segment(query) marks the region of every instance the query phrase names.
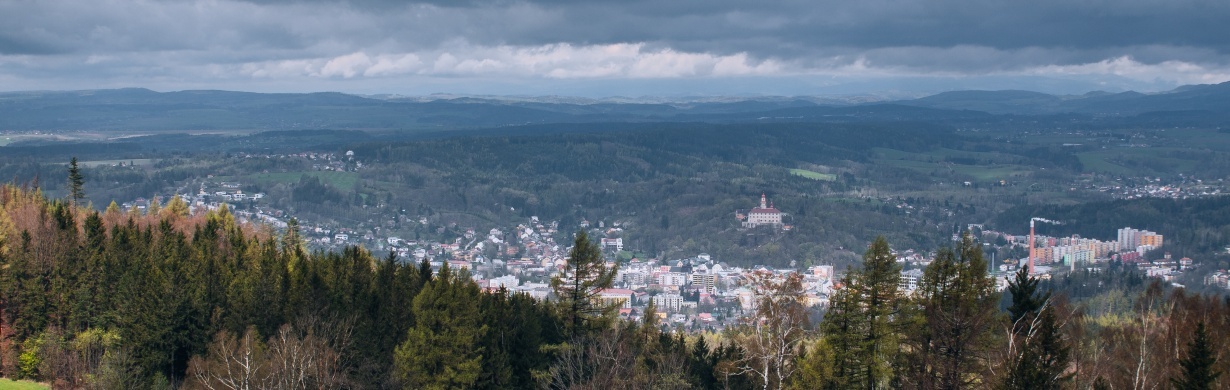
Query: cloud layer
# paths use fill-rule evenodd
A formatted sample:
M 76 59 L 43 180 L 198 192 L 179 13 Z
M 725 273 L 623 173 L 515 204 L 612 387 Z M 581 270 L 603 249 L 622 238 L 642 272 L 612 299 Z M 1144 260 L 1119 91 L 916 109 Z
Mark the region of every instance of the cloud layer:
M 580 0 L 390 1 L 79 0 L 12 0 L 0 3 L 0 84 L 2 89 L 80 89 L 139 85 L 156 89 L 211 88 L 258 90 L 339 90 L 357 92 L 419 93 L 490 85 L 488 93 L 506 93 L 509 86 L 535 84 L 542 93 L 558 87 L 629 81 L 705 80 L 714 83 L 761 78 L 829 79 L 824 84 L 881 79 L 922 78 L 1049 78 L 1119 89 L 1164 89 L 1183 84 L 1230 81 L 1229 2 L 1214 0 L 994 0 L 975 2 L 960 0 L 789 0 L 762 2 L 729 0 L 627 1 Z M 748 90 L 747 82 L 731 82 L 731 92 L 774 93 L 770 90 Z

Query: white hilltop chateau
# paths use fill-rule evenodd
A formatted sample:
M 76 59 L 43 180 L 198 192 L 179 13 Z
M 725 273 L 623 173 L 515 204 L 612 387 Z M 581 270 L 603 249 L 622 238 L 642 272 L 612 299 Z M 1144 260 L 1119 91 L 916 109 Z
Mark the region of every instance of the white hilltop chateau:
M 742 224 L 743 228 L 753 228 L 761 226 L 770 226 L 778 228 L 783 227 L 782 217 L 782 213 L 767 201 L 766 195 L 762 193 L 759 206 L 751 210 L 746 214 L 746 218 Z M 739 215 L 740 219 L 744 219 L 742 215 Z

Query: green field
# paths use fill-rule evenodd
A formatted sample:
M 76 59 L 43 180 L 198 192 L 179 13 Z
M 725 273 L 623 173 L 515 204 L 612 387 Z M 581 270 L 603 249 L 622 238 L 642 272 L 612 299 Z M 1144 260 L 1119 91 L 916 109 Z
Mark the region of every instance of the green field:
M 16 381 L 0 378 L 0 390 L 42 390 L 49 389 L 50 387 L 39 383 L 26 381 Z
M 979 181 L 989 181 L 1006 180 L 1023 175 L 1025 175 L 1031 172 L 1027 167 L 1016 165 L 999 165 L 983 166 L 955 165 L 951 169 L 960 174 L 971 176 Z
M 790 172 L 792 175 L 801 176 L 805 178 L 822 181 L 832 181 L 836 180 L 836 175 L 832 174 L 821 173 L 803 169 L 790 169 Z

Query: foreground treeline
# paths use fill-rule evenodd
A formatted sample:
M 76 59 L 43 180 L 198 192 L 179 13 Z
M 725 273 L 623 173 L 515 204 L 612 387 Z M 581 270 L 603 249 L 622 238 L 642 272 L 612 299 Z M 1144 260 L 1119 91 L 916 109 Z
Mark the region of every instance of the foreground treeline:
M 1004 310 L 978 245 L 969 239 L 939 251 L 913 295 L 904 293 L 898 267 L 883 238 L 874 242 L 831 299 L 831 307 L 820 323 L 809 323 L 800 276 L 754 273 L 744 283 L 756 296 L 756 310 L 744 325 L 718 334 L 688 335 L 664 331 L 651 311 L 639 322 L 614 320 L 611 308 L 593 299 L 615 274 L 583 233 L 577 235 L 567 268 L 552 284 L 557 297 L 547 304 L 516 293 L 482 291 L 464 271 L 402 263 L 352 247 L 340 253 L 304 253 L 293 228 L 282 237 L 237 223 L 226 210 L 189 215 L 187 206 L 176 201 L 140 214 L 111 207 L 101 213 L 44 198 L 40 193 L 7 186 L 0 193 L 0 375 L 44 381 L 60 388 L 306 389 L 311 388 L 545 388 L 568 389 L 629 388 L 692 388 L 944 388 L 1218 388 L 1224 385 L 1228 347 L 1218 332 L 1230 325 L 1230 308 L 1224 300 L 1166 292 L 1156 285 L 1119 302 L 1119 308 L 1090 314 L 1081 304 L 1041 290 L 1037 281 L 1019 273 L 1009 290 L 1011 304 Z
M 8 186 L 0 194 L 0 371 L 5 377 L 34 379 L 66 388 L 332 388 L 428 387 L 435 380 L 447 387 L 524 388 L 537 384 L 531 373 L 547 370 L 552 360 L 542 345 L 563 343 L 557 314 L 546 305 L 522 295 L 483 292 L 464 274 L 442 269 L 434 277 L 429 266 L 406 265 L 353 248 L 337 253 L 305 253 L 293 233 L 281 238 L 238 224 L 226 210 L 190 216 L 185 204 L 175 202 L 142 214 L 121 212 L 113 207 L 100 214 L 59 201 L 48 202 L 38 193 Z
M 1125 285 L 1122 271 L 1107 267 L 1105 280 L 1084 273 L 1043 284 L 1021 269 L 1008 284 L 1004 308 L 978 244 L 967 236 L 953 249 L 941 248 L 911 295 L 900 290 L 899 269 L 884 240 L 877 240 L 867 251 L 862 269 L 850 271 L 844 288 L 837 291 L 816 335 L 805 342 L 794 362 L 795 375 L 780 381 L 796 388 L 888 388 L 933 389 L 985 388 L 1008 389 L 1128 389 L 1161 388 L 1202 389 L 1223 388 L 1228 383 L 1216 374 L 1230 369 L 1225 358 L 1230 349 L 1218 330 L 1230 327 L 1230 303 L 1220 298 L 1187 295 L 1181 290 L 1166 292 L 1157 281 L 1128 299 L 1114 288 Z M 1064 291 L 1076 280 L 1081 290 L 1103 285 L 1108 295 L 1070 303 Z M 1042 286 L 1051 286 L 1057 289 L 1044 291 Z

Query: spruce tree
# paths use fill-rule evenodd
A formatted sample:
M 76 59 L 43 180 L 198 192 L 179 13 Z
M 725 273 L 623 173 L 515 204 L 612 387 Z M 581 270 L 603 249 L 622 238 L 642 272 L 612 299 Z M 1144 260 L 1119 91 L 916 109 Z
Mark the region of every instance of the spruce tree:
M 1020 352 L 1014 356 L 1010 364 L 1008 373 L 1002 388 L 1008 390 L 1061 389 L 1069 382 L 1071 376 L 1066 373 L 1069 360 L 1070 349 L 1064 339 L 1054 314 L 1054 310 L 1043 310 L 1033 322 L 1033 332 L 1019 337 L 1027 337 L 1020 348 Z
M 605 261 L 597 244 L 590 241 L 588 236 L 583 230 L 577 233 L 564 270 L 551 279 L 551 285 L 559 302 L 568 335 L 573 338 L 584 336 L 588 331 L 596 328 L 610 317 L 616 306 L 602 303 L 599 297 L 602 289 L 610 288 L 618 267 L 606 268 Z
M 1215 370 L 1214 366 L 1217 362 L 1217 356 L 1207 332 L 1204 322 L 1199 322 L 1193 340 L 1188 343 L 1187 355 L 1180 360 L 1181 374 L 1178 378 L 1172 378 L 1171 382 L 1177 390 L 1199 390 L 1214 389 L 1216 381 L 1221 372 Z
M 529 388 L 538 386 L 533 373 L 545 371 L 551 364 L 551 356 L 541 346 L 560 342 L 554 309 L 525 293 L 515 293 L 508 297 L 509 312 L 513 314 L 510 318 L 492 317 L 487 321 L 507 324 L 514 324 L 511 335 L 500 340 L 506 345 L 504 349 L 509 350 L 512 375 L 510 388 Z
M 415 325 L 409 331 L 405 342 L 396 348 L 394 360 L 395 368 L 406 389 L 437 389 L 472 388 L 481 377 L 484 352 L 480 342 L 489 328 L 483 322 L 479 307 L 481 292 L 464 271 L 455 276 L 445 264 L 434 281 L 426 286 L 413 300 Z
M 1012 296 L 1013 305 L 1008 308 L 1015 347 L 1007 362 L 1008 372 L 1000 388 L 1005 389 L 1058 389 L 1067 384 L 1072 377 L 1066 372 L 1070 357 L 1070 348 L 1063 336 L 1061 327 L 1056 318 L 1054 309 L 1047 305 L 1051 292 L 1041 293 L 1037 291 L 1038 280 L 1029 275 L 1028 267 L 1022 267 L 1017 273 L 1015 279 L 1009 283 L 1008 291 Z
M 699 388 L 706 389 L 715 388 L 717 385 L 717 379 L 714 374 L 714 369 L 716 365 L 716 354 L 711 352 L 703 334 L 700 334 L 694 344 L 689 356 L 689 365 L 693 380 Z
M 1016 324 L 1024 317 L 1039 310 L 1045 302 L 1049 299 L 1050 295 L 1049 291 L 1040 295 L 1037 294 L 1038 279 L 1030 276 L 1031 271 L 1028 266 L 1022 266 L 1015 275 L 1014 280 L 1010 282 L 1007 291 L 1011 296 L 1012 304 L 1008 309 L 1011 323 Z M 1014 331 L 1018 330 L 1014 324 Z
M 478 389 L 500 389 L 512 387 L 513 373 L 511 356 L 514 352 L 509 345 L 516 336 L 516 325 L 512 323 L 517 317 L 512 311 L 512 307 L 508 298 L 508 290 L 501 288 L 495 292 L 481 295 L 480 312 L 488 330 L 482 339 L 481 344 L 484 351 L 483 364 L 479 380 L 474 387 Z
M 424 285 L 428 284 L 432 281 L 433 273 L 432 267 L 429 260 L 425 257 L 420 263 L 418 269 L 418 280 Z
M 77 159 L 76 157 L 72 157 L 70 161 L 68 175 L 70 199 L 74 204 L 85 198 L 83 187 L 84 179 L 80 172 Z

